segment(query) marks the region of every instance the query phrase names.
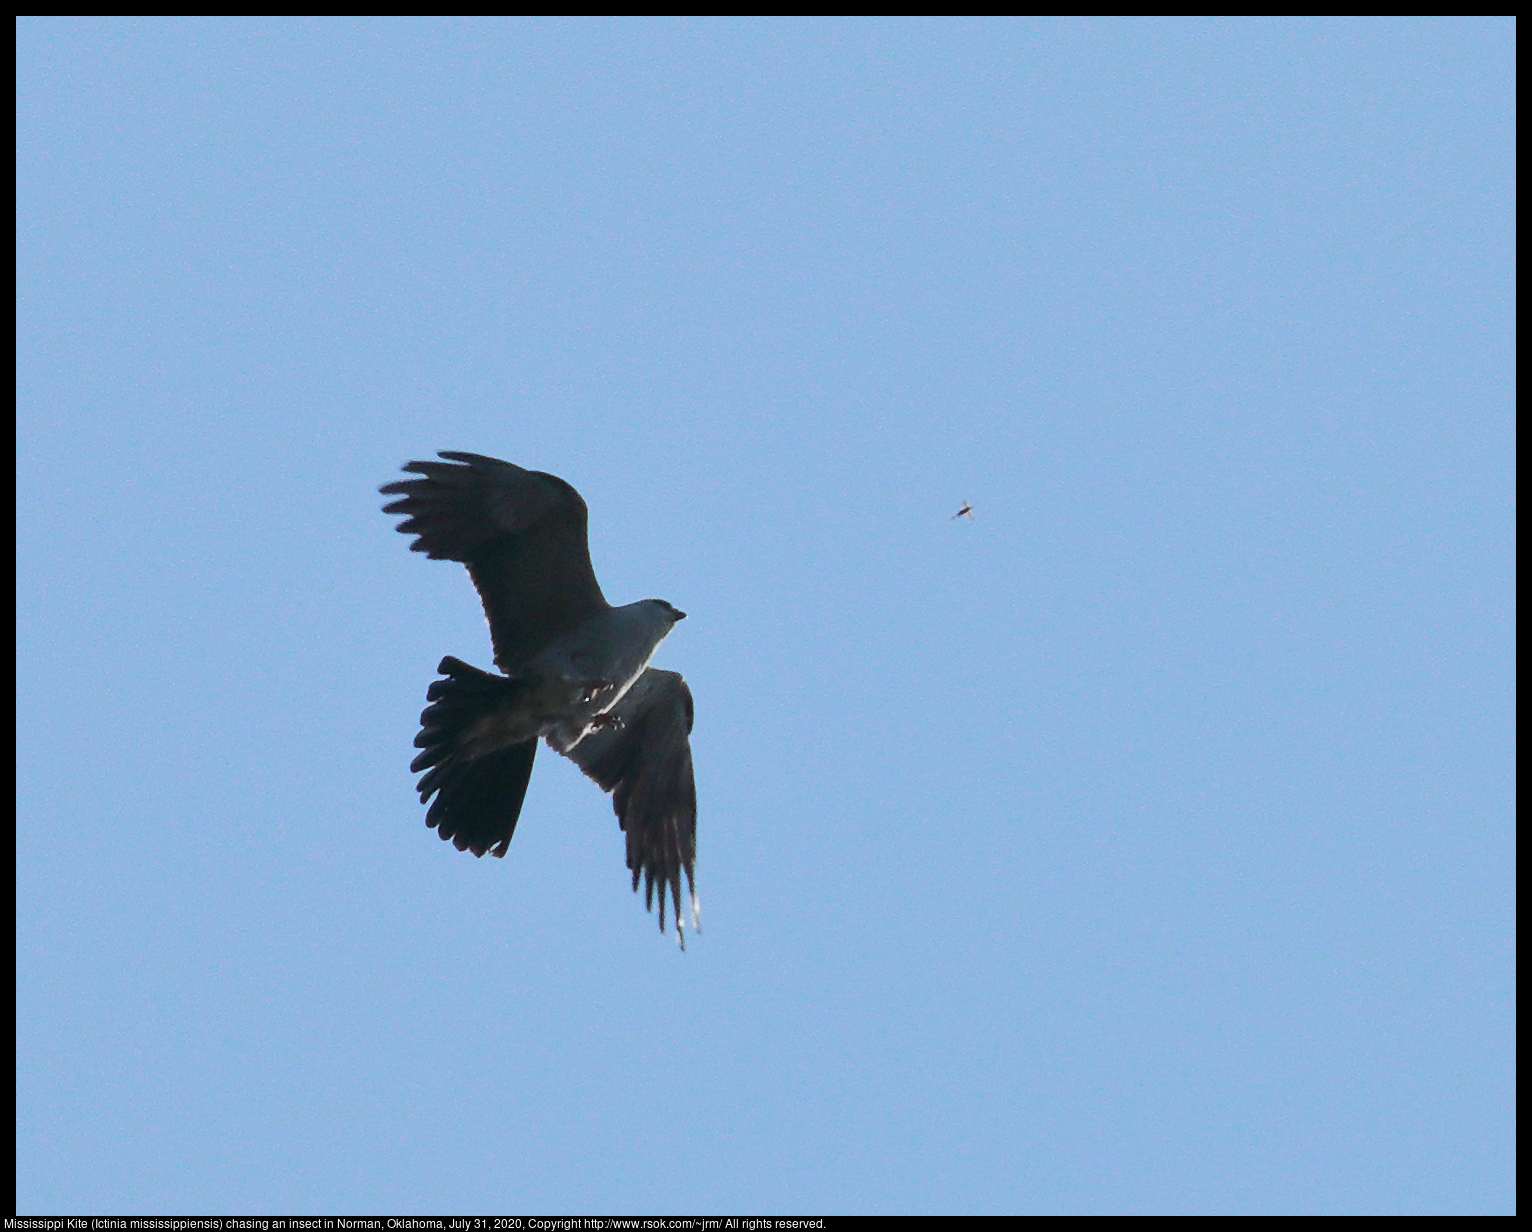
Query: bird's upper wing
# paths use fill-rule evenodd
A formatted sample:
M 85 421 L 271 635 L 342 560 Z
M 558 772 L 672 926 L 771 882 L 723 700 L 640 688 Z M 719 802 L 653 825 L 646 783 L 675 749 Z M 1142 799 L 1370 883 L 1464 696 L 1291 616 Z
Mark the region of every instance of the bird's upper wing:
M 412 461 L 402 468 L 421 477 L 401 480 L 380 487 L 383 494 L 400 497 L 384 507 L 384 512 L 405 515 L 397 530 L 417 537 L 411 550 L 466 564 L 481 598 L 491 630 L 497 666 L 510 675 L 547 644 L 589 616 L 608 608 L 590 563 L 587 535 L 587 506 L 576 490 L 560 478 L 480 455 L 445 450 L 438 456 L 449 461 Z
M 626 835 L 627 863 L 635 892 L 642 876 L 647 908 L 652 909 L 656 884 L 659 888 L 659 925 L 664 930 L 667 889 L 673 906 L 678 937 L 684 946 L 680 880 L 684 872 L 695 925 L 699 921 L 694 879 L 696 844 L 696 795 L 689 736 L 693 722 L 693 698 L 680 674 L 648 667 L 611 712 L 620 723 L 594 730 L 565 754 L 613 797 L 613 808 Z

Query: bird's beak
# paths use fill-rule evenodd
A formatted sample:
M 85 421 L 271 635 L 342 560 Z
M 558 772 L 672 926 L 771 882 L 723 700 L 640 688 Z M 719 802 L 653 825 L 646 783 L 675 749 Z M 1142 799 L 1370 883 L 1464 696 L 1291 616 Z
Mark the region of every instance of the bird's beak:
M 677 622 L 682 619 L 686 619 L 686 613 L 675 609 L 675 621 Z

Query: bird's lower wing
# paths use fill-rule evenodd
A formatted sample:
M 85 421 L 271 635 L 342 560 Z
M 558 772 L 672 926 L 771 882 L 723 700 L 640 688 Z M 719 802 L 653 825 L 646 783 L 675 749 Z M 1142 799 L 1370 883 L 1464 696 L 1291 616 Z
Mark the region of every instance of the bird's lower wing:
M 664 931 L 667 893 L 672 903 L 678 939 L 685 946 L 680 884 L 684 873 L 694 926 L 701 926 L 694 882 L 696 843 L 696 794 L 689 738 L 693 720 L 693 698 L 680 674 L 648 667 L 610 714 L 617 722 L 595 729 L 565 754 L 613 798 L 613 807 L 626 838 L 627 862 L 635 892 L 642 878 L 647 909 L 652 909 L 658 886 L 660 929 Z

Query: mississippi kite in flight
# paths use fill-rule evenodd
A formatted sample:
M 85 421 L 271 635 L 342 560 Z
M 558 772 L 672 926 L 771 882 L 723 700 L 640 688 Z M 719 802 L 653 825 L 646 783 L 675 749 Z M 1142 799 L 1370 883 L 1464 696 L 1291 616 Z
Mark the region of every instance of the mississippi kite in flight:
M 430 689 L 411 771 L 426 771 L 417 784 L 423 804 L 434 794 L 425 822 L 461 850 L 504 857 L 521 809 L 540 737 L 609 793 L 626 842 L 633 889 L 643 880 L 647 908 L 659 890 L 659 927 L 664 931 L 668 891 L 679 941 L 685 946 L 680 877 L 686 878 L 694 926 L 699 922 L 694 883 L 696 800 L 689 736 L 693 720 L 693 697 L 680 674 L 648 667 L 649 658 L 683 613 L 661 599 L 611 607 L 596 581 L 587 546 L 587 505 L 573 487 L 557 477 L 484 456 L 447 450 L 440 461 L 412 461 L 401 469 L 418 477 L 385 484 L 379 491 L 395 498 L 383 511 L 405 517 L 396 530 L 416 537 L 411 550 L 465 564 L 483 603 L 500 676 L 446 656 Z

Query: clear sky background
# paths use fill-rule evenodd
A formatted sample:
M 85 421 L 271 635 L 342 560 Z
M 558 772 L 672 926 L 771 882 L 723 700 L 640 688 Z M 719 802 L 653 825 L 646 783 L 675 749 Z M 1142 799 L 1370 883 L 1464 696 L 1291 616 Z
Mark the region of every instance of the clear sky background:
M 910 21 L 26 20 L 19 25 L 18 809 L 18 1201 L 22 1212 L 854 1212 L 1507 1214 L 1513 1197 L 1513 23 L 1509 21 Z M 489 665 L 488 633 L 464 570 L 409 553 L 375 489 L 438 448 L 485 452 L 568 478 L 589 501 L 592 559 L 612 602 L 661 596 L 690 613 L 656 656 L 694 689 L 703 934 L 682 954 L 630 891 L 609 799 L 544 749 L 507 859 L 473 860 L 426 830 L 408 766 L 423 696 L 443 653 Z

